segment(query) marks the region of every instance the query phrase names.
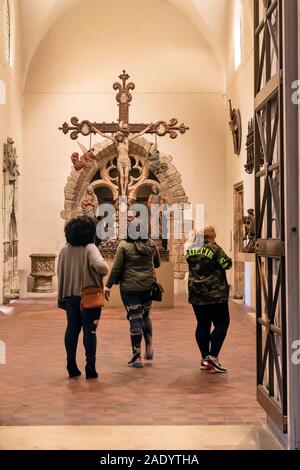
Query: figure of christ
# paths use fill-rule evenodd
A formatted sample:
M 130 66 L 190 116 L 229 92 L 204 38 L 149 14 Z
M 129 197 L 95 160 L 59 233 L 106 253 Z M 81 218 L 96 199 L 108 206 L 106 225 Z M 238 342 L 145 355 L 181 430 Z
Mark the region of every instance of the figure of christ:
M 116 132 L 114 136 L 110 136 L 103 133 L 94 127 L 93 130 L 100 135 L 105 138 L 107 138 L 116 143 L 118 152 L 117 168 L 119 175 L 120 184 L 121 196 L 126 196 L 129 180 L 129 175 L 131 168 L 131 162 L 129 156 L 129 145 L 130 141 L 145 134 L 148 130 L 152 127 L 153 123 L 149 125 L 142 131 L 129 137 L 128 126 L 122 122 L 119 123 L 120 131 Z

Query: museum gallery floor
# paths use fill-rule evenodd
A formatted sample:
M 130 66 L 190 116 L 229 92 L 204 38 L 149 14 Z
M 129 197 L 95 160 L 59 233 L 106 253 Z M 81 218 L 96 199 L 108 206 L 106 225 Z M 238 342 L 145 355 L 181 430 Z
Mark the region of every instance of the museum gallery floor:
M 65 325 L 64 313 L 56 308 L 54 298 L 29 299 L 15 302 L 13 314 L 0 316 L 1 335 L 7 346 L 7 364 L 0 368 L 1 381 L 0 398 L 1 407 L 0 424 L 6 426 L 47 425 L 203 425 L 207 424 L 230 425 L 260 424 L 265 423 L 265 414 L 256 402 L 255 389 L 255 321 L 244 306 L 231 303 L 232 321 L 222 360 L 229 370 L 227 376 L 199 371 L 199 357 L 194 338 L 194 318 L 191 307 L 186 303 L 185 297 L 177 297 L 175 309 L 157 309 L 153 311 L 155 360 L 139 371 L 127 367 L 130 351 L 128 326 L 123 309 L 104 309 L 98 332 L 97 364 L 100 374 L 99 380 L 87 381 L 83 378 L 72 380 L 68 379 L 65 370 L 65 356 L 63 340 Z M 84 363 L 83 346 L 79 345 L 78 364 L 83 371 Z

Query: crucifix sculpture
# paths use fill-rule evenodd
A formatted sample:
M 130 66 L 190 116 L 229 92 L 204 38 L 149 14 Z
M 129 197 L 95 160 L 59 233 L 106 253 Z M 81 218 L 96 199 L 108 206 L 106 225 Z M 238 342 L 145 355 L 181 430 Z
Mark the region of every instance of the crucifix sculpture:
M 66 122 L 59 128 L 65 135 L 71 132 L 70 136 L 73 141 L 77 139 L 79 134 L 86 136 L 96 133 L 115 142 L 118 150 L 118 158 L 117 167 L 120 177 L 120 183 L 121 195 L 125 197 L 127 188 L 129 175 L 131 168 L 131 164 L 129 156 L 129 145 L 130 141 L 144 134 L 152 134 L 162 136 L 169 134 L 170 138 L 175 139 L 179 133 L 183 134 L 190 129 L 183 124 L 178 125 L 178 120 L 174 118 L 167 122 L 162 120 L 155 123 L 146 124 L 144 123 L 129 124 L 129 109 L 132 98 L 131 91 L 135 89 L 135 84 L 132 82 L 127 82 L 130 77 L 123 69 L 123 73 L 119 77 L 122 83 L 116 82 L 113 84 L 113 88 L 118 91 L 116 98 L 119 109 L 119 117 L 118 122 L 106 123 L 91 122 L 87 120 L 81 121 L 76 117 L 71 117 L 71 126 Z

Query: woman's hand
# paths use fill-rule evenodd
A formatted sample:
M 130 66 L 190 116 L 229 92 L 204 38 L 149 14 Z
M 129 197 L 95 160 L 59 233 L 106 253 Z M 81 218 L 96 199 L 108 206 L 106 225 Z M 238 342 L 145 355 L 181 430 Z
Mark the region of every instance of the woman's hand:
M 106 301 L 109 301 L 110 297 L 111 289 L 110 289 L 106 287 L 105 286 L 104 293 Z

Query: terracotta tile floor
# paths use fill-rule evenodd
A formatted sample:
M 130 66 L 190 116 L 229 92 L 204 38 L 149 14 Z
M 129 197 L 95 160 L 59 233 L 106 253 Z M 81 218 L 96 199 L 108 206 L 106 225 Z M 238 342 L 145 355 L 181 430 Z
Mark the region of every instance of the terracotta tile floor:
M 63 311 L 56 310 L 54 298 L 19 301 L 14 304 L 14 313 L 10 315 L 0 315 L 0 339 L 6 343 L 7 353 L 7 365 L 0 365 L 0 425 L 159 425 L 252 424 L 265 422 L 265 415 L 255 401 L 255 324 L 244 306 L 231 303 L 232 323 L 222 356 L 222 362 L 230 368 L 227 375 L 199 371 L 199 355 L 194 338 L 194 316 L 190 307 L 182 296 L 176 299 L 175 309 L 153 311 L 155 360 L 140 370 L 127 368 L 127 362 L 130 357 L 128 326 L 123 310 L 105 308 L 98 331 L 98 347 L 97 360 L 100 377 L 98 381 L 86 381 L 84 377 L 71 380 L 67 378 L 65 370 L 65 356 L 63 340 L 65 320 Z M 83 371 L 84 365 L 84 354 L 80 338 L 78 362 Z

